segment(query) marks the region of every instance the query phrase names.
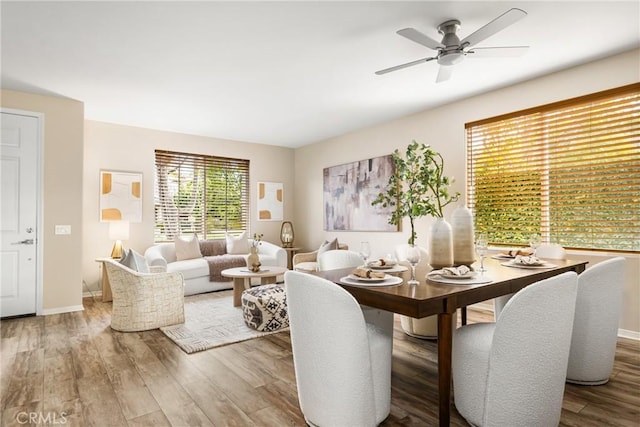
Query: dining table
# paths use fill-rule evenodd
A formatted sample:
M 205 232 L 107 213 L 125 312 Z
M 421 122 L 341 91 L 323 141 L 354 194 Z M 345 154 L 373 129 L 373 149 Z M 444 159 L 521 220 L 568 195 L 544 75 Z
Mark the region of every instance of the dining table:
M 419 277 L 419 285 L 410 285 L 404 281 L 400 284 L 387 286 L 365 282 L 361 285 L 345 284 L 342 279 L 352 272 L 353 268 L 315 272 L 314 274 L 336 283 L 352 294 L 360 304 L 416 318 L 438 315 L 438 381 L 439 403 L 439 426 L 446 426 L 450 425 L 452 370 L 452 348 L 453 334 L 452 317 L 457 309 L 504 295 L 512 294 L 538 281 L 570 271 L 580 273 L 585 270 L 587 261 L 558 259 L 546 260 L 545 266 L 514 266 L 510 260 L 489 258 L 484 261 L 485 272 L 476 272 L 476 278 L 481 278 L 474 284 L 468 284 L 463 281 L 449 280 L 447 284 L 440 281 L 434 276 Z

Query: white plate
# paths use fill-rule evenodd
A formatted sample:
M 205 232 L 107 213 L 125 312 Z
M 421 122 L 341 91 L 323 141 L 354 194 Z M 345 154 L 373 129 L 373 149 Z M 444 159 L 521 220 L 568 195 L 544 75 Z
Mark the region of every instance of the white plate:
M 519 268 L 532 269 L 544 269 L 556 267 L 556 265 L 544 262 L 542 262 L 539 264 L 526 264 L 516 263 L 512 261 L 508 261 L 508 262 L 501 263 L 501 265 L 509 267 Z
M 374 277 L 370 278 L 365 278 L 357 276 L 353 274 L 349 274 L 347 277 L 353 280 L 372 283 L 379 282 L 383 281 L 392 276 L 385 274 L 385 276 L 381 278 Z
M 399 277 L 389 276 L 381 281 L 375 282 L 369 282 L 358 280 L 353 279 L 349 276 L 345 276 L 340 279 L 340 282 L 346 285 L 357 286 L 366 286 L 370 287 L 385 286 L 393 286 L 398 285 L 403 283 L 403 279 Z
M 469 272 L 469 273 L 462 275 L 445 274 L 437 273 L 433 273 L 429 275 L 431 276 L 438 276 L 442 278 L 448 279 L 459 280 L 473 279 L 477 276 L 477 272 Z
M 437 275 L 428 275 L 427 277 L 428 281 L 445 284 L 454 285 L 477 285 L 482 284 L 489 283 L 494 280 L 487 276 L 477 276 L 473 278 L 467 278 L 463 280 L 455 279 L 451 280 L 451 277 L 446 277 L 442 276 L 435 274 Z
M 501 260 L 510 260 L 515 259 L 515 256 L 512 256 L 504 254 L 495 254 L 497 255 L 492 255 L 491 258 Z
M 370 265 L 367 267 L 376 270 L 384 270 L 391 269 L 395 267 L 395 264 L 391 265 L 389 264 L 387 264 L 383 266 L 371 265 Z

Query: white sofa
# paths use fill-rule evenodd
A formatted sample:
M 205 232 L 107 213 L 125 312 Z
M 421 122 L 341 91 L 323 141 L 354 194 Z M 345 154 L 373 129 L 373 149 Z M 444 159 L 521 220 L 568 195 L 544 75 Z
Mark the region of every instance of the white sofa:
M 152 272 L 178 272 L 182 273 L 185 283 L 184 294 L 189 295 L 233 288 L 233 281 L 215 282 L 210 281 L 210 273 L 209 264 L 206 257 L 177 261 L 174 243 L 161 243 L 150 247 L 145 252 L 144 256 Z M 262 266 L 276 266 L 287 267 L 287 255 L 285 249 L 263 240 L 258 247 L 258 254 Z M 243 257 L 248 258 L 248 253 Z

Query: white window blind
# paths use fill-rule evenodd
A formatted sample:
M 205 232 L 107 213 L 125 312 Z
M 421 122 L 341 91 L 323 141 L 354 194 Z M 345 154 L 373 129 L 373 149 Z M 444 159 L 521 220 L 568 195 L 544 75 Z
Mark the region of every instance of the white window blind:
M 177 235 L 197 233 L 201 239 L 224 238 L 226 231 L 235 234 L 249 229 L 249 160 L 235 159 L 203 155 L 156 150 L 155 155 L 156 169 L 155 192 L 155 242 L 172 241 Z
M 493 244 L 526 244 L 531 233 L 539 233 L 546 242 L 558 243 L 569 248 L 639 252 L 640 248 L 640 83 L 467 124 L 467 187 L 470 207 L 474 213 L 476 230 L 487 233 Z

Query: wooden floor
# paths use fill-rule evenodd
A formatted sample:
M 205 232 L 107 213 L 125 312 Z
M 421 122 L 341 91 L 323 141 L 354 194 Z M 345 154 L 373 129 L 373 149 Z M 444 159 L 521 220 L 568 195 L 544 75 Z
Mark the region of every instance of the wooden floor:
M 1 404 L 3 426 L 44 425 L 94 426 L 305 426 L 304 420 L 298 406 L 289 334 L 285 332 L 189 355 L 184 353 L 158 330 L 139 333 L 118 333 L 110 329 L 110 304 L 87 298 L 82 312 L 1 321 Z M 619 338 L 613 377 L 607 385 L 594 387 L 566 386 L 561 426 L 638 426 L 640 421 L 640 342 Z M 393 358 L 391 414 L 382 426 L 437 426 L 437 371 L 435 343 L 408 337 L 400 329 L 396 318 Z M 493 318 L 491 313 L 469 310 L 469 322 Z M 453 408 L 451 425 L 468 425 Z

